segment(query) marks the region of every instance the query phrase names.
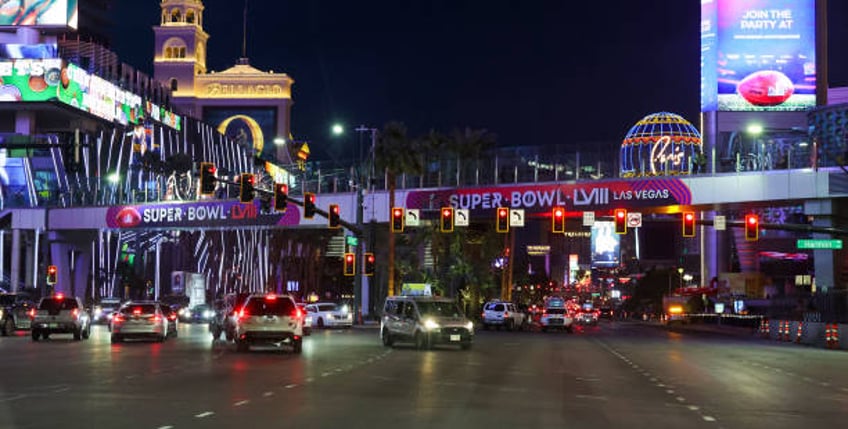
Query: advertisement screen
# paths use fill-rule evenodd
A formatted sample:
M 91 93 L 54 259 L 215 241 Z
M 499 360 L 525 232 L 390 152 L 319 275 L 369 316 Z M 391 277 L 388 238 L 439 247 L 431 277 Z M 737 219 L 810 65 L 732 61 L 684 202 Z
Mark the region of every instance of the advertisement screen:
M 256 156 L 262 159 L 269 160 L 275 159 L 276 149 L 272 143 L 277 134 L 277 109 L 273 107 L 204 107 L 203 112 L 203 120 L 210 124 L 216 125 L 221 133 L 241 143 L 252 146 L 257 152 Z
M 802 111 L 815 106 L 816 92 L 816 43 L 815 0 L 703 0 L 702 5 L 701 36 L 702 68 L 702 111 Z
M 12 27 L 17 26 L 56 27 L 66 27 L 77 28 L 78 14 L 77 4 L 79 0 L 5 0 L 0 5 L 0 26 Z
M 615 267 L 619 265 L 620 259 L 620 236 L 615 233 L 615 226 L 614 222 L 608 221 L 597 221 L 592 225 L 591 231 L 592 267 Z

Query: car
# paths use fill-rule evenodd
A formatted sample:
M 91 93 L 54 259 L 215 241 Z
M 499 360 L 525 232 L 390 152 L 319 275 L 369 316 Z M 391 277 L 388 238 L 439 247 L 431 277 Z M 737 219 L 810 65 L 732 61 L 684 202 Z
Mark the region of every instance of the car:
M 36 308 L 32 299 L 27 293 L 0 293 L 0 335 L 5 336 L 11 335 L 18 330 L 27 330 L 31 328 L 31 324 L 30 311 Z
M 341 305 L 334 303 L 315 303 L 306 305 L 307 312 L 311 316 L 313 325 L 318 328 L 337 327 L 343 327 L 348 328 L 352 327 L 353 321 L 353 315 L 347 305 Z
M 380 327 L 380 336 L 384 346 L 391 347 L 397 342 L 412 342 L 418 350 L 429 349 L 438 344 L 459 345 L 461 349 L 466 350 L 470 349 L 473 343 L 474 333 L 474 323 L 467 319 L 454 300 L 442 297 L 422 296 L 389 296 L 385 300 Z
M 32 340 L 48 339 L 51 334 L 58 333 L 72 333 L 74 340 L 89 339 L 91 327 L 91 319 L 89 314 L 85 309 L 80 298 L 76 297 L 67 297 L 60 293 L 52 296 L 42 298 L 37 307 L 31 314 L 31 332 Z
M 209 323 L 215 316 L 215 310 L 210 306 L 206 304 L 200 304 L 193 307 L 180 309 L 179 315 L 182 321 L 189 323 Z
M 302 353 L 303 321 L 303 316 L 291 296 L 285 295 L 266 294 L 264 295 L 250 295 L 238 312 L 235 327 L 235 334 L 236 350 L 240 352 L 247 352 L 252 344 L 289 344 L 295 354 Z
M 312 314 L 308 312 L 306 308 L 308 304 L 302 303 L 298 303 L 296 304 L 304 318 L 303 327 L 304 336 L 308 336 L 311 335 L 313 320 Z
M 528 322 L 527 315 L 518 309 L 516 305 L 510 302 L 505 302 L 498 300 L 494 300 L 485 304 L 481 316 L 481 322 L 484 329 L 488 329 L 493 326 L 499 329 L 503 327 L 510 331 L 514 329 L 524 330 Z
M 598 324 L 599 315 L 599 311 L 595 310 L 589 310 L 583 309 L 576 313 L 576 323 L 583 325 L 591 325 L 593 326 Z
M 168 322 L 158 302 L 148 301 L 131 301 L 124 304 L 114 315 L 111 322 L 111 343 L 119 343 L 129 338 L 151 338 L 158 342 L 162 342 L 166 339 L 168 332 Z
M 549 297 L 545 300 L 542 314 L 539 320 L 542 332 L 546 332 L 551 329 L 563 329 L 570 333 L 573 332 L 573 324 L 574 320 L 569 311 L 566 304 L 566 300 L 561 297 L 556 296 Z
M 223 334 L 228 341 L 232 341 L 234 337 L 236 314 L 244 304 L 247 299 L 251 294 L 249 293 L 231 293 L 226 295 L 217 304 L 213 318 L 209 321 L 209 329 L 214 339 L 220 339 Z
M 114 313 L 120 308 L 122 301 L 120 298 L 114 297 L 104 297 L 94 306 L 92 314 L 92 323 L 97 324 L 106 324 L 108 325 Z
M 178 329 L 179 319 L 176 311 L 170 306 L 160 302 L 160 308 L 167 322 L 167 336 L 172 337 L 178 337 Z

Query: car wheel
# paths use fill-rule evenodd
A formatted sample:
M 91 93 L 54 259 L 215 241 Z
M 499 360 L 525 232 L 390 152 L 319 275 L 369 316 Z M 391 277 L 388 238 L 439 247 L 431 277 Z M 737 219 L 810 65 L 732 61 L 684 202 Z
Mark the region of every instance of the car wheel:
M 213 340 L 218 340 L 220 339 L 222 334 L 222 330 L 221 329 L 216 327 L 217 328 L 213 328 L 212 331 Z
M 303 353 L 302 352 L 302 340 L 295 340 L 293 343 L 293 352 L 297 354 Z
M 165 341 L 166 340 L 166 336 L 164 333 L 157 338 L 157 342 L 161 343 Z
M 33 329 L 31 333 L 32 341 L 36 342 L 38 341 L 41 334 L 38 330 Z
M 122 338 L 120 335 L 112 334 L 111 337 L 111 343 L 118 343 L 122 342 Z
M 505 326 L 507 331 L 513 331 L 514 327 L 514 323 L 511 319 L 507 321 Z
M 44 339 L 45 340 L 49 339 L 50 333 L 48 332 L 43 332 L 41 336 L 43 340 Z
M 394 341 L 391 335 L 388 331 L 387 329 L 383 329 L 381 336 L 383 345 L 387 347 L 391 347 L 392 346 Z
M 569 326 L 565 328 L 568 333 L 573 333 L 573 326 Z
M 2 334 L 2 336 L 6 336 L 11 335 L 14 331 L 14 321 L 9 318 L 5 319 L 5 320 L 0 328 L 0 334 Z
M 236 339 L 236 348 L 237 352 L 247 352 L 249 349 L 249 344 L 245 341 Z
M 82 338 L 82 328 L 78 329 L 73 332 L 73 339 L 76 341 L 80 341 Z
M 468 350 L 471 348 L 472 344 L 472 342 L 470 341 L 465 341 L 467 342 L 462 342 L 460 346 L 462 350 Z
M 317 322 L 318 329 L 319 328 L 324 328 L 324 323 L 323 318 L 319 318 Z
M 90 326 L 89 326 L 83 331 L 82 332 L 82 338 L 87 340 L 90 336 Z
M 427 335 L 419 331 L 415 335 L 415 345 L 418 350 L 425 350 L 429 348 L 429 339 Z

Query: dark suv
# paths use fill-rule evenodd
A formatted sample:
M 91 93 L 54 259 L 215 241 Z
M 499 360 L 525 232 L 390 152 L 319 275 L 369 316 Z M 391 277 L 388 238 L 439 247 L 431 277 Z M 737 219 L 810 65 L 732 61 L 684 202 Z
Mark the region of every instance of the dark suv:
M 226 295 L 223 299 L 216 303 L 215 308 L 215 315 L 209 323 L 209 329 L 214 339 L 220 339 L 223 333 L 228 341 L 232 341 L 234 337 L 236 314 L 242 307 L 251 293 L 231 293 Z
M 0 335 L 5 336 L 11 335 L 17 330 L 23 330 L 30 329 L 31 325 L 31 321 L 29 312 L 34 308 L 34 303 L 29 295 L 24 293 L 0 293 Z

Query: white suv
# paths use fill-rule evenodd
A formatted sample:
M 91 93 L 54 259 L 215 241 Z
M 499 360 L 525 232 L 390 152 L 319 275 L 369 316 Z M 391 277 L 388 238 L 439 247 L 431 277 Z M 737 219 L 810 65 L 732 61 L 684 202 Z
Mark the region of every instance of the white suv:
M 564 329 L 570 333 L 573 332 L 573 326 L 574 320 L 567 307 L 565 299 L 561 297 L 550 297 L 545 300 L 543 313 L 540 319 L 541 330 L 545 332 L 550 329 Z
M 292 298 L 287 295 L 251 295 L 237 313 L 234 332 L 237 350 L 241 352 L 247 351 L 252 344 L 263 343 L 269 344 L 284 343 L 290 344 L 295 353 L 301 353 L 302 349 L 303 325 L 304 318 Z
M 527 320 L 527 316 L 523 312 L 519 311 L 513 303 L 509 302 L 504 302 L 495 300 L 489 302 L 484 305 L 482 315 L 482 322 L 484 329 L 489 329 L 490 325 L 499 329 L 503 326 L 510 331 L 514 329 L 524 330 Z

